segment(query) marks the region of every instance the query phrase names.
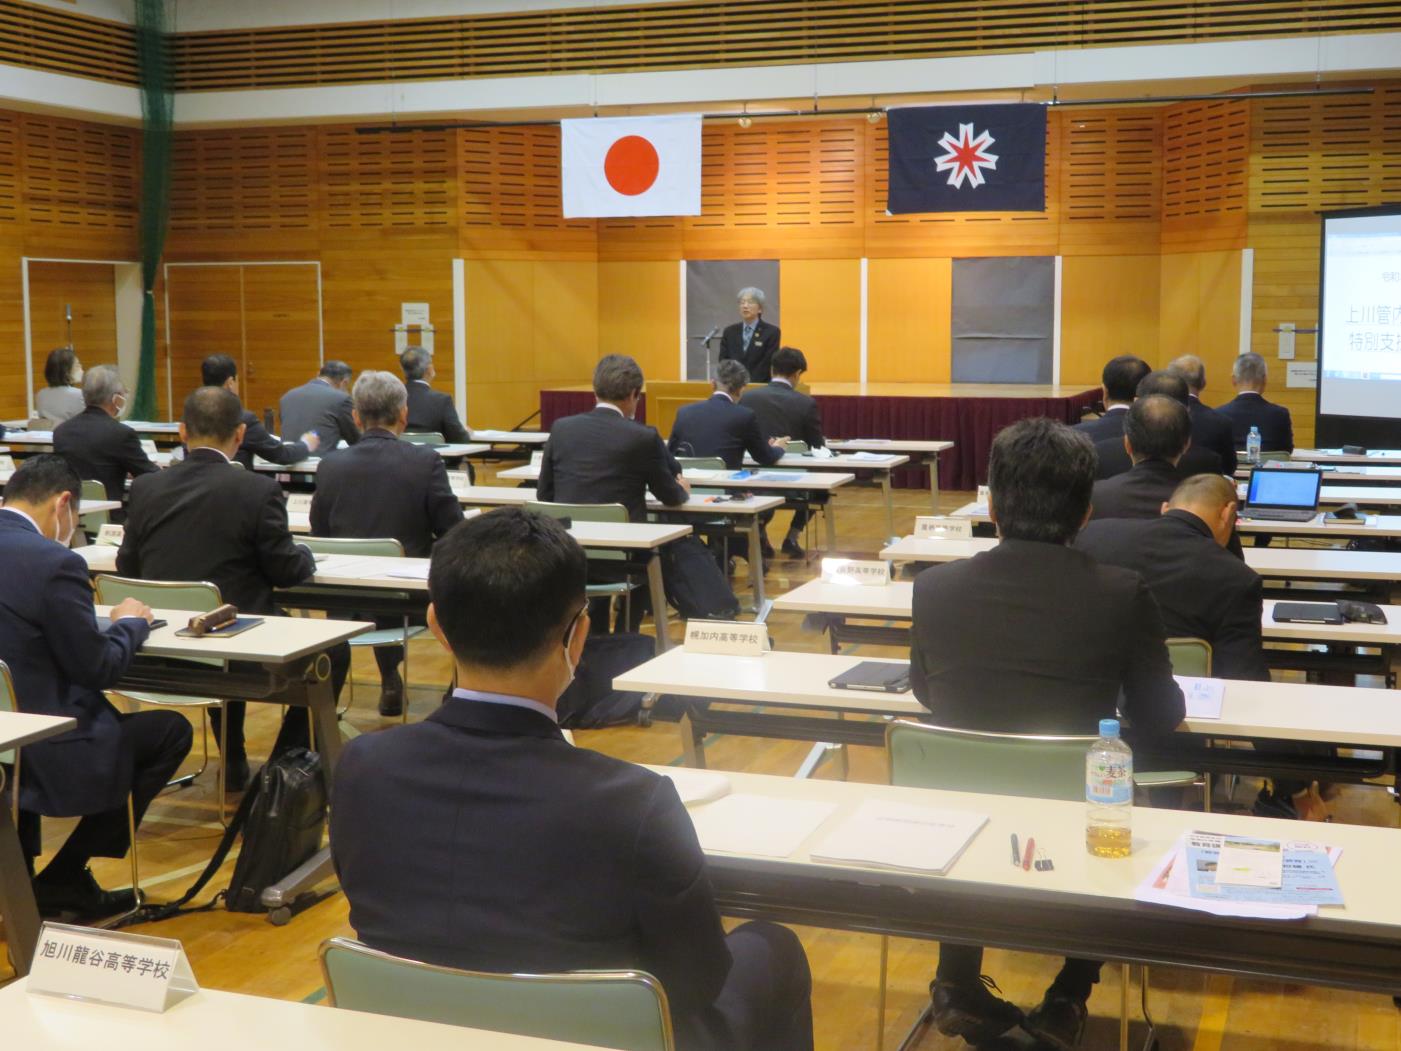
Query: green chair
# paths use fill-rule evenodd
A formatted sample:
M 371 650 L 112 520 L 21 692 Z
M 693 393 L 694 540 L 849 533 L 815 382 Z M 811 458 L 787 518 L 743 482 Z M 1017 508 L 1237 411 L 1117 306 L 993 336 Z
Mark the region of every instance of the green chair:
M 810 448 L 807 442 L 799 440 L 790 440 L 786 445 L 786 453 L 797 455 L 804 455 L 810 452 Z
M 721 457 L 700 457 L 694 456 L 686 457 L 676 457 L 676 459 L 683 469 L 714 470 L 726 470 L 726 465 Z
M 572 504 L 537 501 L 531 501 L 524 504 L 525 510 L 558 519 L 601 522 L 626 523 L 630 520 L 626 508 L 619 504 Z M 590 584 L 585 588 L 588 598 L 608 598 L 612 620 L 612 603 L 620 597 L 624 604 L 624 623 L 631 625 L 630 613 L 632 592 L 639 586 L 628 574 L 620 581 Z M 585 548 L 587 558 L 605 568 L 608 563 L 626 563 L 629 557 L 623 552 L 603 549 Z
M 107 499 L 105 487 L 100 481 L 92 480 L 82 480 L 81 485 L 81 497 L 79 519 L 85 532 L 96 533 L 101 526 L 110 523 L 110 512 L 105 510 L 99 511 L 81 512 L 81 505 L 93 501 L 103 501 Z
M 466 971 L 417 962 L 374 950 L 354 940 L 337 937 L 322 942 L 319 953 L 329 1003 L 334 1007 L 628 1051 L 672 1051 L 674 1044 L 669 1010 L 664 990 L 652 975 L 638 971 L 583 971 L 553 974 L 502 974 Z
M 400 435 L 402 440 L 415 444 L 440 445 L 446 444 L 444 435 L 438 432 L 406 432 Z
M 306 536 L 297 539 L 315 554 L 391 557 L 404 558 L 403 545 L 395 538 L 331 538 Z M 426 626 L 409 624 L 409 614 L 404 613 L 401 627 L 374 630 L 348 640 L 350 647 L 375 649 L 390 646 L 402 646 L 404 655 L 404 700 L 401 722 L 407 722 L 409 707 L 409 641 L 425 633 Z M 406 592 L 387 592 L 382 589 L 347 590 L 343 588 L 329 589 L 319 588 L 315 585 L 304 585 L 287 591 L 289 603 L 295 605 L 295 594 L 333 593 L 339 597 L 363 597 L 367 608 L 372 609 L 375 603 L 391 598 L 407 602 L 413 596 Z M 342 713 L 354 704 L 354 675 L 348 675 L 349 697 Z
M 1198 677 L 1209 677 L 1211 673 L 1213 651 L 1210 643 L 1203 639 L 1190 637 L 1174 637 L 1166 640 L 1170 660 L 1174 674 L 1178 675 Z
M 206 582 L 176 582 L 144 580 L 100 574 L 94 584 L 97 602 L 104 605 L 114 605 L 128 598 L 134 598 L 154 608 L 187 610 L 193 613 L 209 612 L 223 603 L 217 584 Z M 177 777 L 168 783 L 168 787 L 187 786 L 204 773 L 210 764 L 209 737 L 209 709 L 218 709 L 220 740 L 224 738 L 226 703 L 223 699 L 182 695 L 128 691 L 114 691 L 140 704 L 162 707 L 200 709 L 202 716 L 202 763 L 195 772 Z M 227 798 L 223 762 L 215 773 L 219 822 L 225 824 Z M 226 661 L 189 659 L 190 664 L 224 668 Z

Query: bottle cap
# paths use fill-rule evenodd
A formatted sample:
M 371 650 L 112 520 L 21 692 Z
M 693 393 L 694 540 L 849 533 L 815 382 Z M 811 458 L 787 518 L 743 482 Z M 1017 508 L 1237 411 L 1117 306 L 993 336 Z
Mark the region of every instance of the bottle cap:
M 1099 725 L 1099 733 L 1100 737 L 1109 738 L 1118 738 L 1120 735 L 1120 724 L 1118 719 L 1101 719 Z

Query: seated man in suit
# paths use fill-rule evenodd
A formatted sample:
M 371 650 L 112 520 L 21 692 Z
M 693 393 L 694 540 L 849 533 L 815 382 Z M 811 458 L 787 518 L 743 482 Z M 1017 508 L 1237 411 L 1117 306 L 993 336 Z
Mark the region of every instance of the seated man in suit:
M 311 532 L 318 537 L 397 538 L 408 557 L 428 557 L 434 542 L 464 518 L 460 505 L 452 491 L 442 457 L 432 448 L 400 440 L 408 418 L 406 386 L 388 372 L 364 371 L 353 386 L 354 421 L 363 434 L 355 446 L 327 454 L 320 466 L 310 514 Z M 383 646 L 374 650 L 381 677 L 380 715 L 402 715 L 405 691 L 398 667 L 404 656 L 402 646 Z M 402 627 L 402 616 L 374 618 L 381 629 Z
M 1262 356 L 1251 351 L 1236 357 L 1232 372 L 1232 381 L 1238 395 L 1231 401 L 1217 408 L 1217 412 L 1231 420 L 1234 445 L 1239 449 L 1245 449 L 1250 427 L 1258 427 L 1261 437 L 1261 452 L 1279 451 L 1292 453 L 1294 446 L 1291 415 L 1287 407 L 1269 402 L 1263 396 L 1268 380 L 1267 364 Z
M 1160 370 L 1150 374 L 1140 382 L 1136 394 L 1138 400 L 1153 394 L 1168 396 L 1185 406 L 1189 407 L 1189 392 L 1186 382 L 1181 375 L 1170 370 Z M 1096 479 L 1107 479 L 1129 471 L 1133 463 L 1120 437 L 1095 441 L 1095 447 L 1098 459 Z M 1223 473 L 1221 458 L 1216 451 L 1198 447 L 1193 440 L 1177 465 L 1179 479 L 1199 473 Z
M 667 445 L 674 456 L 719 457 L 730 471 L 740 469 L 746 452 L 760 467 L 778 462 L 786 450 L 787 436 L 764 437 L 754 411 L 737 403 L 750 376 L 744 366 L 735 361 L 725 360 L 717 364 L 714 380 L 714 394 L 706 401 L 684 406 L 678 413 Z
M 989 461 L 990 513 L 1002 542 L 970 559 L 927 568 L 915 579 L 912 612 L 911 682 L 915 695 L 940 726 L 1000 733 L 1093 735 L 1101 718 L 1128 717 L 1137 740 L 1171 732 L 1184 719 L 1184 698 L 1172 677 L 1160 610 L 1142 579 L 1128 570 L 1102 565 L 1069 545 L 1088 519 L 1094 468 L 1094 449 L 1086 437 L 1050 419 L 1024 419 L 1002 430 L 994 440 Z M 1033 1036 L 1058 1049 L 1075 1048 L 1086 1022 L 1086 1002 L 1100 970 L 1097 962 L 1068 960 L 1038 1008 L 1026 1016 L 1014 1005 L 995 996 L 980 980 L 982 949 L 942 943 L 932 994 L 935 1024 L 946 1035 L 958 1035 L 975 1044 L 988 1041 L 1020 1023 Z
M 470 432 L 460 419 L 450 394 L 434 390 L 430 385 L 436 374 L 431 353 L 421 347 L 409 347 L 399 356 L 407 392 L 408 433 L 440 433 L 448 444 L 462 444 L 471 441 Z
M 1110 360 L 1102 369 L 1102 396 L 1106 411 L 1099 418 L 1080 422 L 1074 425 L 1074 429 L 1088 435 L 1092 442 L 1121 437 L 1123 432 L 1124 415 L 1135 398 L 1138 384 L 1151 372 L 1151 368 L 1142 359 L 1132 355 L 1120 355 Z
M 356 738 L 346 745 L 334 782 L 330 839 L 356 936 L 374 948 L 439 965 L 493 972 L 555 972 L 586 969 L 641 969 L 659 978 L 667 994 L 679 1051 L 811 1051 L 810 977 L 802 947 L 790 930 L 768 923 L 746 923 L 726 936 L 713 902 L 701 850 L 687 813 L 670 780 L 629 763 L 566 743 L 557 726 L 555 703 L 575 675 L 588 631 L 585 554 L 557 521 L 518 509 L 499 509 L 466 522 L 439 541 L 432 554 L 428 623 L 455 662 L 457 689 L 426 721 Z
M 86 410 L 60 424 L 53 433 L 54 452 L 62 456 L 83 480 L 95 480 L 103 483 L 107 499 L 120 501 L 124 498 L 127 479 L 158 471 L 159 467 L 147 457 L 137 433 L 117 419 L 128 403 L 128 392 L 115 365 L 98 365 L 87 371 L 81 384 Z
M 1175 372 L 1182 376 L 1189 388 L 1188 406 L 1192 424 L 1192 439 L 1194 447 L 1213 451 L 1221 457 L 1221 473 L 1233 477 L 1237 462 L 1230 420 L 1203 403 L 1200 397 L 1206 386 L 1205 365 L 1197 355 L 1188 354 L 1177 357 L 1168 367 L 1168 371 Z
M 336 448 L 340 440 L 352 446 L 360 436 L 353 422 L 351 399 L 348 391 L 353 372 L 343 361 L 331 360 L 324 363 L 316 377 L 284 394 L 279 403 L 279 414 L 283 434 L 302 434 L 308 431 L 316 431 L 323 452 Z
M 1092 518 L 1156 518 L 1181 479 L 1177 467 L 1191 441 L 1190 417 L 1185 405 L 1165 395 L 1153 394 L 1138 398 L 1126 414 L 1124 435 L 1117 443 L 1132 464 L 1131 470 L 1095 481 L 1092 499 Z M 1096 443 L 1096 453 L 1105 443 Z
M 255 413 L 245 408 L 240 417 L 245 429 L 244 438 L 233 458 L 247 469 L 252 469 L 255 455 L 275 464 L 293 464 L 305 459 L 319 448 L 320 440 L 314 429 L 303 433 L 297 441 L 287 443 L 269 432 Z M 201 366 L 203 385 L 228 389 L 235 396 L 239 395 L 237 363 L 229 355 L 215 354 L 205 358 Z
M 765 293 L 756 287 L 747 287 L 738 292 L 738 306 L 741 320 L 728 326 L 722 334 L 719 361 L 733 360 L 745 365 L 755 383 L 766 383 L 770 380 L 772 356 L 781 345 L 781 329 L 763 320 L 761 315 L 765 304 Z
M 805 354 L 796 348 L 782 347 L 774 354 L 772 364 L 773 378 L 766 387 L 746 391 L 740 399 L 740 405 L 753 411 L 758 419 L 762 431 L 767 438 L 780 437 L 804 442 L 812 449 L 825 448 L 820 410 L 814 398 L 795 389 L 808 367 Z M 782 546 L 783 553 L 794 558 L 804 558 L 804 551 L 798 542 L 810 516 L 805 505 L 794 508 L 792 521 Z M 761 518 L 765 528 L 762 540 L 764 558 L 773 557 L 773 550 L 767 538 L 766 527 L 771 515 Z
M 98 627 L 86 563 L 67 547 L 77 525 L 81 480 L 61 456 L 45 454 L 27 458 L 8 482 L 0 522 L 0 657 L 10 668 L 21 712 L 75 718 L 75 729 L 23 749 L 19 799 L 21 844 L 30 865 L 39 853 L 39 815 L 83 818 L 34 882 L 37 904 L 44 915 L 69 914 L 84 923 L 132 909 L 135 900 L 132 891 L 103 892 L 87 867 L 91 857 L 122 857 L 129 847 L 127 801 L 130 795 L 137 823 L 191 748 L 191 726 L 182 714 L 170 711 L 119 714 L 101 692 L 116 686 L 150 632 L 151 609 L 131 598 L 111 608 L 109 627 Z
M 271 476 L 234 467 L 232 458 L 245 438 L 239 399 L 222 387 L 199 387 L 186 398 L 179 435 L 190 452 L 183 461 L 158 474 L 143 477 L 133 484 L 129 517 L 117 559 L 117 571 L 124 576 L 171 581 L 209 581 L 218 586 L 222 599 L 248 614 L 274 614 L 273 589 L 304 583 L 315 574 L 312 552 L 292 540 L 282 490 Z M 221 743 L 228 789 L 239 792 L 246 784 L 249 772 L 244 739 L 245 702 L 231 702 L 226 707 L 227 736 Z M 305 711 L 289 706 L 273 753 L 308 744 L 308 723 Z M 338 677 L 343 677 L 349 649 L 342 645 L 332 654 Z

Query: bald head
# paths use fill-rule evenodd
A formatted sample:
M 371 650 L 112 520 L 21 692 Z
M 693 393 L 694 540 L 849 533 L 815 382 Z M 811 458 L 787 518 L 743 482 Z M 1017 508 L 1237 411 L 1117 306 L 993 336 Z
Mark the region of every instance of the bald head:
M 1192 394 L 1199 396 L 1206 386 L 1206 377 L 1204 363 L 1197 355 L 1187 354 L 1178 357 L 1169 364 L 1168 368 L 1182 376 Z
M 1211 474 L 1197 474 L 1180 483 L 1164 507 L 1164 511 L 1173 510 L 1187 512 L 1204 522 L 1210 529 L 1218 544 L 1226 546 L 1235 527 L 1237 504 L 1237 492 L 1234 483 L 1221 475 Z
M 1160 394 L 1150 394 L 1138 398 L 1126 413 L 1123 442 L 1134 464 L 1150 459 L 1164 460 L 1175 465 L 1187 450 L 1191 435 L 1189 414 L 1184 404 L 1174 398 Z

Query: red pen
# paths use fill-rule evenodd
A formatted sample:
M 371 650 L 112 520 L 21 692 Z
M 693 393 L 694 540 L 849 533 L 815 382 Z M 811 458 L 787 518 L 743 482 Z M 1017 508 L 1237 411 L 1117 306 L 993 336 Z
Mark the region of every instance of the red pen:
M 1024 857 L 1022 863 L 1022 867 L 1024 871 L 1030 871 L 1035 852 L 1035 839 L 1029 837 L 1026 845 Z

